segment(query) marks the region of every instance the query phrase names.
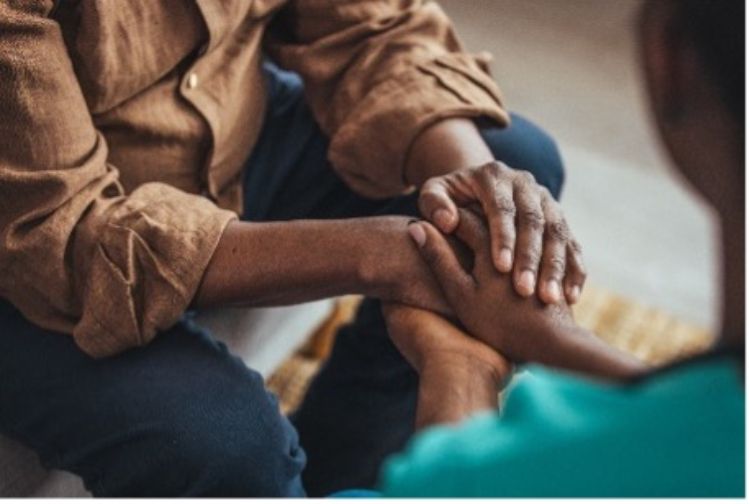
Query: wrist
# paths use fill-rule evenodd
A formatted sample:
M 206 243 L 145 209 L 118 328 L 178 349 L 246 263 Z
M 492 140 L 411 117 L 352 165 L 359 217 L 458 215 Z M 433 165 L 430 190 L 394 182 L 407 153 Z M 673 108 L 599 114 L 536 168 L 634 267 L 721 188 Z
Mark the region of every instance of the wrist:
M 633 356 L 612 346 L 596 335 L 574 324 L 570 323 L 550 331 L 549 349 L 541 363 L 604 378 L 615 380 L 625 380 L 639 375 L 648 371 L 648 366 Z
M 482 138 L 477 127 L 471 119 L 465 118 L 447 118 L 431 125 L 417 135 L 407 155 L 404 174 L 405 181 L 410 185 L 420 186 L 429 178 L 446 174 L 459 169 L 480 165 L 493 160 L 494 156 Z
M 453 359 L 448 361 L 434 360 L 426 360 L 420 374 L 419 403 L 417 418 L 417 429 L 431 425 L 445 423 L 458 423 L 475 414 L 488 411 L 496 411 L 498 407 L 498 398 L 500 386 L 497 370 L 483 364 L 478 364 L 470 360 Z
M 369 218 L 359 243 L 361 259 L 358 263 L 356 274 L 357 280 L 364 295 L 385 300 L 396 300 L 402 274 L 398 267 L 400 263 L 399 259 L 406 247 L 413 247 L 408 237 L 407 228 L 410 218 L 397 216 Z
M 421 357 L 417 370 L 420 375 L 431 376 L 441 374 L 483 386 L 487 388 L 492 388 L 496 391 L 506 382 L 512 373 L 512 366 L 492 350 L 488 349 L 488 352 L 479 354 L 471 353 L 452 352 L 449 354 L 432 352 L 428 349 L 421 353 Z

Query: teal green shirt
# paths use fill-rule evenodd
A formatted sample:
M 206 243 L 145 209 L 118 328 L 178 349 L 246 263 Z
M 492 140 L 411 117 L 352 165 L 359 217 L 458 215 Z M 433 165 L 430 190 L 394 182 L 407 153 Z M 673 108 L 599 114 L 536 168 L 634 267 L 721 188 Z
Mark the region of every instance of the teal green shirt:
M 744 388 L 737 360 L 717 356 L 663 370 L 650 377 L 628 385 L 615 385 L 532 366 L 511 386 L 501 414 L 487 414 L 473 418 L 456 427 L 442 426 L 425 431 L 414 439 L 404 453 L 392 457 L 383 468 L 382 489 L 386 496 L 505 496 L 509 497 L 598 496 L 626 497 L 647 496 L 744 496 L 745 467 L 744 456 Z

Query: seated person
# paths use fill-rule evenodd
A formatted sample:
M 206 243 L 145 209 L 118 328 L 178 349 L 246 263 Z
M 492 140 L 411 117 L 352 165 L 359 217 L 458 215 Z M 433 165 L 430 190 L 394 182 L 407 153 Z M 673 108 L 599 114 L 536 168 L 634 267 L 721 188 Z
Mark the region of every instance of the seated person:
M 382 490 L 392 496 L 743 496 L 745 476 L 744 447 L 744 78 L 744 6 L 742 1 L 663 0 L 646 2 L 641 19 L 642 58 L 653 111 L 664 143 L 680 171 L 720 216 L 723 255 L 723 321 L 716 347 L 704 354 L 654 370 L 611 348 L 573 322 L 566 304 L 545 305 L 515 296 L 505 275 L 493 270 L 487 230 L 479 217 L 463 209 L 456 235 L 474 254 L 469 268 L 459 261 L 445 236 L 425 221 L 411 224 L 410 232 L 461 321 L 460 327 L 433 313 L 396 305 L 385 307 L 392 339 L 420 374 L 417 427 L 425 429 L 402 454 L 391 458 L 382 472 Z M 511 362 L 536 363 L 560 369 L 533 366 L 510 388 L 502 413 L 498 416 L 498 388 L 511 374 Z
M 478 204 L 491 223 L 497 270 L 513 273 L 518 293 L 551 302 L 577 299 L 585 277 L 574 240 L 543 242 L 543 222 L 563 224 L 556 201 L 565 174 L 555 143 L 535 125 L 506 111 L 485 59 L 465 52 L 449 18 L 436 3 L 419 0 L 267 0 L 100 2 L 99 0 L 0 2 L 0 433 L 31 447 L 47 468 L 74 472 L 95 496 L 317 496 L 342 488 L 374 485 L 384 458 L 401 450 L 413 433 L 418 377 L 390 341 L 381 311 L 380 299 L 450 313 L 438 286 L 407 235 L 409 218 L 420 213 L 448 232 L 457 226 L 456 205 Z M 338 333 L 332 357 L 315 379 L 300 409 L 290 419 L 281 414 L 261 375 L 238 359 L 191 315 L 195 310 L 234 305 L 284 305 L 351 293 L 368 296 L 354 322 Z

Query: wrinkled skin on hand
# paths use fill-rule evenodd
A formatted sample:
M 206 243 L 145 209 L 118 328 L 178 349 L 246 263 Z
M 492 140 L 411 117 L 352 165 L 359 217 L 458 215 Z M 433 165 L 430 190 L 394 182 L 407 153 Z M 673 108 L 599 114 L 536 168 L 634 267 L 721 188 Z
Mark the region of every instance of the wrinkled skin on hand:
M 490 258 L 498 273 L 511 273 L 516 292 L 528 298 L 536 292 L 543 302 L 553 304 L 566 299 L 569 304 L 577 303 L 586 278 L 580 246 L 571 234 L 561 208 L 546 188 L 538 184 L 529 172 L 511 169 L 502 163 L 495 161 L 428 179 L 420 190 L 419 205 L 422 215 L 445 234 L 453 234 L 460 222 L 459 207 L 475 207 L 481 210 L 488 223 L 490 242 Z

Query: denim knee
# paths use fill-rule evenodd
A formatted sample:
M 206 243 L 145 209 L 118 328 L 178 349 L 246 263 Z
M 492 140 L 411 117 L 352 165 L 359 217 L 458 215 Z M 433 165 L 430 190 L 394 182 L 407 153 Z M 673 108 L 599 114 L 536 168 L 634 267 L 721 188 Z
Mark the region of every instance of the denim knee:
M 229 395 L 217 406 L 212 404 L 212 414 L 200 414 L 176 427 L 171 435 L 177 447 L 171 462 L 182 475 L 193 475 L 182 494 L 196 496 L 253 496 L 276 497 L 304 496 L 301 479 L 301 474 L 305 464 L 305 454 L 299 445 L 297 433 L 287 418 L 280 414 L 275 400 L 264 389 L 234 396 Z
M 283 497 L 304 496 L 301 479 L 301 475 L 305 462 L 304 453 L 299 446 L 296 433 L 287 420 L 276 413 L 273 418 L 255 410 L 251 414 L 256 415 L 254 428 L 248 428 L 244 422 L 232 420 L 218 425 L 213 424 L 190 434 L 177 454 L 176 466 L 182 465 L 184 474 L 192 474 L 197 477 L 188 483 L 187 495 L 205 495 L 225 497 Z M 238 415 L 236 411 L 227 411 L 227 417 Z
M 493 127 L 481 129 L 481 134 L 496 159 L 506 164 L 512 168 L 530 171 L 538 183 L 548 188 L 550 193 L 558 200 L 564 183 L 565 173 L 561 156 L 555 140 L 546 132 L 534 123 L 516 114 L 511 114 L 512 122 L 510 126 L 504 129 Z
M 169 381 L 155 382 L 141 389 L 140 396 L 121 405 L 118 417 L 112 419 L 111 434 L 104 445 L 99 441 L 87 463 L 92 469 L 80 468 L 88 487 L 97 495 L 166 497 L 183 496 L 304 496 L 301 475 L 306 460 L 295 429 L 286 417 L 280 413 L 275 397 L 266 390 L 260 374 L 245 367 L 240 360 L 224 352 L 201 352 L 201 358 L 181 359 L 186 355 L 177 351 L 168 373 L 158 375 L 163 379 L 166 375 Z
M 115 440 L 113 446 L 104 449 L 118 460 L 109 463 L 105 474 L 98 470 L 96 474 L 84 472 L 87 487 L 97 496 L 126 497 L 304 497 L 301 474 L 305 464 L 305 454 L 299 445 L 296 432 L 287 419 L 270 406 L 247 401 L 242 397 L 229 397 L 220 408 L 213 404 L 200 406 L 201 398 L 196 396 L 194 405 L 182 408 L 182 418 L 177 421 L 167 412 L 133 426 L 126 439 Z M 168 404 L 165 409 L 173 409 Z

